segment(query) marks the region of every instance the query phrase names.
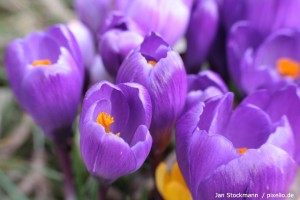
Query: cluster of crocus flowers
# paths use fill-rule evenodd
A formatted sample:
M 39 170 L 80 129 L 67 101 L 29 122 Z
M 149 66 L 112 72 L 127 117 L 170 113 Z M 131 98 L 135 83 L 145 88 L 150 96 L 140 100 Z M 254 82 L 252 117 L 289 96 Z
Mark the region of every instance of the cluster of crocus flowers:
M 63 151 L 70 151 L 67 141 L 72 134 L 72 125 L 77 113 L 78 105 L 82 102 L 79 124 L 81 156 L 88 172 L 102 183 L 110 184 L 121 177 L 137 171 L 143 164 L 149 155 L 155 177 L 155 182 L 159 191 L 165 200 L 189 199 L 202 200 L 213 199 L 217 193 L 243 193 L 245 198 L 252 198 L 255 194 L 288 192 L 300 160 L 300 97 L 299 93 L 300 79 L 300 20 L 298 12 L 300 8 L 300 0 L 183 0 L 74 0 L 75 8 L 81 21 L 74 21 L 67 25 L 58 25 L 51 27 L 44 32 L 35 32 L 22 39 L 15 40 L 8 47 L 4 59 L 10 84 L 19 103 L 33 118 L 51 140 L 64 146 Z M 226 72 L 226 65 L 235 84 L 247 97 L 237 103 L 219 74 L 209 70 L 198 71 L 208 60 L 210 69 L 221 67 L 219 72 Z M 170 144 L 174 130 L 176 143 L 175 149 L 178 162 L 169 170 L 166 164 L 160 163 Z M 71 194 L 71 163 L 67 157 L 60 154 L 58 158 L 69 166 L 63 166 L 69 183 L 66 187 Z M 174 50 L 179 39 L 186 38 L 186 48 L 180 54 Z M 87 90 L 83 100 L 81 94 L 84 82 L 85 86 L 96 83 Z M 230 80 L 226 80 L 231 89 L 235 87 Z M 72 194 L 65 197 L 72 200 L 76 196 Z
M 83 160 L 90 174 L 106 182 L 112 182 L 118 178 L 133 172 L 140 168 L 147 157 L 150 151 L 152 143 L 152 138 L 148 129 L 151 123 L 152 109 L 151 99 L 146 89 L 141 85 L 134 83 L 127 83 L 115 85 L 108 82 L 101 82 L 92 86 L 87 92 L 84 99 L 80 122 L 80 147 Z
M 284 108 L 277 112 L 281 103 L 275 99 L 278 96 L 266 93 L 254 94 L 245 100 L 233 110 L 231 107 L 233 103 L 233 96 L 230 92 L 223 95 L 214 97 L 203 102 L 199 102 L 185 112 L 179 120 L 176 127 L 176 152 L 179 165 L 188 186 L 194 199 L 211 199 L 217 193 L 240 193 L 253 198 L 255 194 L 261 195 L 265 192 L 275 193 L 282 192 L 288 192 L 290 186 L 293 180 L 297 166 L 295 159 L 298 159 L 297 147 L 298 132 L 294 132 L 291 125 L 293 117 L 289 109 Z M 281 92 L 281 99 L 296 91 L 291 88 L 287 88 Z M 299 98 L 291 101 L 298 101 L 299 104 Z

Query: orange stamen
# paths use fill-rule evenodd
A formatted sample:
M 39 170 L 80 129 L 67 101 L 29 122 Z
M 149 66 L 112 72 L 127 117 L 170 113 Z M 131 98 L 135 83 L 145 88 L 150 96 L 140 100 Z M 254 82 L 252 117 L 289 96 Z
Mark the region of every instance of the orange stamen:
M 42 60 L 35 60 L 32 62 L 32 66 L 36 67 L 37 66 L 50 66 L 52 64 L 50 60 L 46 59 Z
M 103 126 L 105 130 L 106 133 L 108 134 L 112 134 L 112 132 L 110 130 L 110 125 L 114 122 L 114 118 L 110 115 L 105 112 L 101 112 L 97 117 L 97 123 Z M 120 137 L 120 132 L 119 132 L 115 134 L 116 136 Z
M 287 58 L 282 58 L 277 61 L 277 70 L 282 76 L 294 78 L 294 79 L 299 77 L 300 73 L 300 64 L 295 61 L 292 60 Z
M 154 67 L 155 67 L 157 62 L 153 60 L 149 60 L 151 61 L 148 61 L 148 65 L 149 64 Z
M 237 152 L 241 154 L 242 155 L 246 153 L 248 149 L 246 148 L 237 148 Z

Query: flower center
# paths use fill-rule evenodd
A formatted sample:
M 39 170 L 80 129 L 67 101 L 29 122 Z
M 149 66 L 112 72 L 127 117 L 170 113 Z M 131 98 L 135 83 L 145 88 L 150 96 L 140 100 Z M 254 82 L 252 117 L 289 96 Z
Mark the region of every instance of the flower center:
M 282 76 L 294 78 L 295 79 L 299 77 L 300 73 L 300 64 L 295 61 L 292 60 L 287 58 L 282 58 L 277 61 L 277 70 Z
M 97 123 L 103 126 L 105 130 L 106 133 L 111 134 L 113 133 L 110 130 L 110 125 L 114 122 L 114 118 L 110 115 L 105 112 L 101 112 L 97 117 Z M 115 135 L 119 137 L 120 135 L 120 133 L 116 133 Z
M 157 62 L 153 60 L 149 60 L 151 61 L 148 61 L 148 65 L 149 64 L 154 67 L 155 67 Z
M 237 150 L 236 148 L 237 152 L 241 154 L 242 155 L 246 153 L 248 149 L 246 148 L 237 148 Z
M 32 66 L 36 67 L 39 66 L 50 66 L 52 64 L 50 60 L 46 59 L 42 59 L 44 60 L 35 60 L 32 62 Z

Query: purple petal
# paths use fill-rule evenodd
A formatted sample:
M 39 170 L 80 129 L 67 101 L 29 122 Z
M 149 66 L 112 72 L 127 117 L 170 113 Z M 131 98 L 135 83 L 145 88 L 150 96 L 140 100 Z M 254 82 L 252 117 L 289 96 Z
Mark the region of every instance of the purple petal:
M 205 103 L 205 107 L 203 113 L 200 118 L 198 125 L 199 129 L 201 130 L 205 130 L 209 133 L 218 134 L 222 134 L 228 122 L 230 113 L 232 112 L 233 96 L 231 93 L 228 93 L 223 96 L 210 99 L 206 102 Z
M 240 84 L 242 80 L 241 79 L 242 69 L 243 71 L 242 64 L 244 58 L 245 60 L 245 56 L 246 52 L 255 50 L 262 41 L 262 37 L 261 37 L 259 32 L 248 22 L 243 21 L 235 24 L 232 28 L 230 32 L 228 37 L 227 48 L 227 53 L 229 70 L 234 81 L 238 84 Z
M 190 11 L 189 9 L 182 0 L 168 1 L 161 1 L 157 0 L 151 1 L 135 0 L 137 1 L 131 1 L 120 6 L 125 15 L 133 19 L 139 26 L 146 36 L 147 32 L 154 31 L 161 34 L 166 40 L 169 44 L 173 45 L 184 33 L 186 29 L 189 18 Z
M 171 50 L 168 44 L 160 37 L 156 34 L 156 33 L 152 32 L 147 35 L 142 43 L 139 51 L 140 51 L 142 55 L 146 58 L 147 61 L 153 60 L 153 58 L 155 62 L 157 62 L 161 59 L 167 57 L 167 53 Z
M 274 133 L 272 133 L 268 139 L 267 144 L 271 144 L 280 148 L 287 152 L 291 157 L 294 157 L 295 153 L 295 145 L 294 136 L 287 118 L 284 116 L 279 122 Z
M 205 70 L 205 71 L 200 72 L 196 75 L 194 75 L 192 74 L 187 76 L 188 86 L 188 91 L 197 90 L 204 90 L 211 86 L 220 89 L 223 93 L 228 92 L 227 86 L 218 74 L 214 72 L 209 70 Z
M 204 131 L 195 131 L 193 134 L 189 144 L 189 151 L 188 158 L 189 166 L 190 184 L 190 188 L 193 195 L 195 197 L 197 196 L 198 188 L 199 184 L 207 177 L 218 167 L 226 164 L 235 158 L 240 157 L 236 150 L 233 146 L 231 142 L 227 140 L 223 137 L 219 135 L 215 135 L 213 134 L 209 135 Z
M 286 115 L 293 130 L 296 144 L 296 151 L 297 153 L 295 159 L 298 163 L 300 160 L 300 154 L 297 152 L 300 152 L 300 146 L 298 145 L 300 140 L 300 119 L 298 116 L 300 112 L 300 99 L 298 95 L 297 88 L 292 85 L 287 87 L 286 87 L 273 93 L 269 93 L 268 91 L 262 91 L 255 93 L 244 100 L 243 103 L 253 104 L 257 106 L 266 111 L 274 122 L 279 121 L 282 117 L 282 116 Z
M 233 160 L 226 165 L 221 166 L 216 170 L 201 183 L 198 188 L 198 195 L 193 197 L 196 199 L 210 199 L 211 197 L 215 197 L 216 193 L 223 194 L 231 193 L 235 194 L 239 193 L 256 194 L 261 195 L 257 198 L 261 198 L 263 193 L 286 193 L 293 180 L 296 169 L 296 164 L 286 152 L 272 145 L 265 145 L 259 150 L 249 150 L 242 156 Z M 223 199 L 231 199 L 230 197 L 226 197 Z
M 265 112 L 258 108 L 254 106 L 248 105 L 239 105 L 234 111 L 231 116 L 229 120 L 226 128 L 224 131 L 223 135 L 231 141 L 236 148 L 258 148 L 265 143 L 273 129 L 272 123 L 270 118 Z
M 86 68 L 90 68 L 90 67 L 92 64 L 95 54 L 96 54 L 95 43 L 93 35 L 87 27 L 82 23 L 78 21 L 74 20 L 69 23 L 68 26 L 70 30 L 73 34 L 78 44 L 83 61 Z
M 217 5 L 215 1 L 209 1 L 205 0 L 203 1 L 199 1 L 194 8 L 192 12 L 188 28 L 186 35 L 187 41 L 186 60 L 188 71 L 193 72 L 197 72 L 200 68 L 209 51 L 216 34 L 217 29 L 219 20 L 218 11 Z
M 203 111 L 204 103 L 200 102 L 196 104 L 183 114 L 178 120 L 176 124 L 176 154 L 179 165 L 182 173 L 185 179 L 187 184 L 190 184 L 189 163 L 186 159 L 188 157 L 190 140 L 192 135 L 197 128 L 197 125 L 201 115 Z
M 83 73 L 84 68 L 82 58 L 79 47 L 76 40 L 73 35 L 67 27 L 68 26 L 62 25 L 56 25 L 51 27 L 44 33 L 47 35 L 57 41 L 57 43 L 64 47 L 68 49 L 72 56 L 74 58 L 81 73 Z
M 103 61 L 104 64 L 107 70 L 111 75 L 116 76 L 119 69 L 123 61 L 130 51 L 131 51 L 135 48 L 141 43 L 143 39 L 142 38 L 138 33 L 131 31 L 122 31 L 114 29 L 104 33 L 101 37 L 101 38 L 99 46 L 99 51 L 102 57 Z
M 135 169 L 139 169 L 149 154 L 152 146 L 152 138 L 148 129 L 146 126 L 141 125 L 141 126 L 138 127 L 135 133 L 130 145 L 133 153 L 135 157 L 136 161 L 136 165 Z

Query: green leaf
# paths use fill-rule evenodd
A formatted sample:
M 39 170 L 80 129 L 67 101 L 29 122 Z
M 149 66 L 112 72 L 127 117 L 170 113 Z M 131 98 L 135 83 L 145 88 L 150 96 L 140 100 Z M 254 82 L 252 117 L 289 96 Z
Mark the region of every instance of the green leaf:
M 7 192 L 11 199 L 20 200 L 29 200 L 29 198 L 25 196 L 13 182 L 0 170 L 0 185 L 3 189 L 3 190 Z

